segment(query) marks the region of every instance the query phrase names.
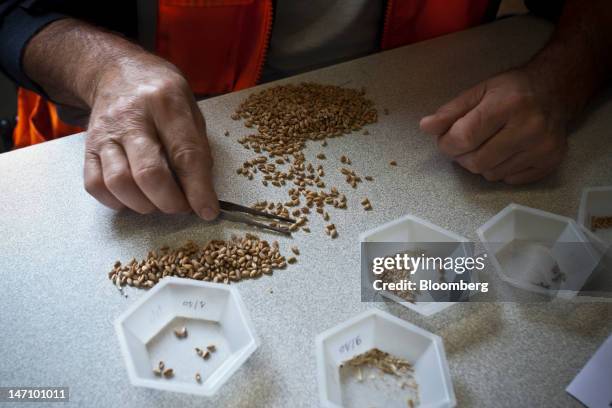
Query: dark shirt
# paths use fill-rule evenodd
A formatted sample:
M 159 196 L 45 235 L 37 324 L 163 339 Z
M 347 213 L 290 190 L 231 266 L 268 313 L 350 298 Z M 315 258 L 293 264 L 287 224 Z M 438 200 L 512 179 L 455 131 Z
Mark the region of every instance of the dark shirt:
M 25 48 L 32 37 L 49 24 L 59 19 L 70 17 L 77 18 L 122 34 L 128 37 L 136 38 L 137 22 L 137 2 L 126 0 L 107 0 L 101 1 L 71 0 L 0 0 L 0 70 L 19 85 L 43 94 L 41 89 L 27 77 L 22 66 L 22 59 Z
M 67 16 L 80 19 L 135 39 L 138 33 L 138 9 L 137 0 L 112 0 L 98 1 L 76 0 L 0 0 L 0 69 L 15 82 L 21 86 L 43 94 L 42 90 L 26 76 L 22 66 L 22 59 L 25 48 L 32 37 L 50 23 Z M 560 16 L 564 0 L 525 0 L 525 4 L 536 15 L 553 20 Z M 499 0 L 490 0 L 495 11 L 499 4 Z

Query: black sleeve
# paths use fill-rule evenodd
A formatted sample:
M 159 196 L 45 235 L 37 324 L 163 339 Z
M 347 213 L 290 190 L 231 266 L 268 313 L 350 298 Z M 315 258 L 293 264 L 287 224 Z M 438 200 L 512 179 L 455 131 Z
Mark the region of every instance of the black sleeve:
M 0 69 L 9 77 L 19 85 L 43 95 L 42 89 L 26 76 L 22 67 L 22 59 L 25 48 L 32 37 L 53 21 L 68 17 L 76 18 L 105 28 L 119 33 L 133 39 L 137 37 L 137 2 L 133 0 L 108 0 L 102 1 L 68 0 L 0 0 Z
M 21 86 L 42 94 L 42 90 L 26 76 L 22 68 L 22 60 L 23 52 L 29 41 L 33 36 L 50 23 L 59 19 L 64 18 L 64 15 L 53 12 L 38 12 L 28 7 L 27 2 L 13 1 L 8 1 L 0 4 L 0 69 L 11 79 Z
M 553 21 L 557 21 L 561 15 L 565 4 L 565 0 L 524 0 L 524 3 L 531 13 L 537 16 Z

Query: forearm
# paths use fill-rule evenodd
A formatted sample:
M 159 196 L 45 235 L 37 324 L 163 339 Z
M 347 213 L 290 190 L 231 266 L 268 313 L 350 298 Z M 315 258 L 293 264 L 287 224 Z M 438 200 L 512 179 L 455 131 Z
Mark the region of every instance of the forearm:
M 99 84 L 105 74 L 126 64 L 136 64 L 139 59 L 151 57 L 140 47 L 117 35 L 107 32 L 74 19 L 62 19 L 49 25 L 31 39 L 23 55 L 23 68 L 29 78 L 40 86 L 52 100 L 66 105 L 88 109 L 92 107 Z
M 582 110 L 589 100 L 610 78 L 612 66 L 612 7 L 608 0 L 595 0 L 588 2 L 582 2 L 578 0 L 567 0 L 556 30 L 549 43 L 524 67 L 533 79 L 535 85 L 552 103 L 551 109 L 567 120 L 571 120 Z

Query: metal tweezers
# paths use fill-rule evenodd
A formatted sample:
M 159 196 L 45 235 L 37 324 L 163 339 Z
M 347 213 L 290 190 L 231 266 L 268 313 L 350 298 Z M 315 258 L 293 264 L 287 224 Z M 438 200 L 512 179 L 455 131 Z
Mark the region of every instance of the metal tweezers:
M 222 217 L 230 221 L 238 222 L 257 227 L 270 230 L 287 235 L 291 235 L 289 228 L 285 226 L 275 226 L 256 221 L 255 217 L 270 219 L 287 224 L 291 224 L 295 223 L 295 220 L 283 217 L 257 210 L 237 204 L 221 200 L 219 201 Z

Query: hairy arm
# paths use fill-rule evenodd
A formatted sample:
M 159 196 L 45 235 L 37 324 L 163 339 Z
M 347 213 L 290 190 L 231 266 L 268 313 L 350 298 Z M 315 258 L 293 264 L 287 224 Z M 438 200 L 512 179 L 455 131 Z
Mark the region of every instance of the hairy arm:
M 207 140 L 205 123 L 186 80 L 173 65 L 149 53 L 121 37 L 73 19 L 64 19 L 52 23 L 31 39 L 24 53 L 23 64 L 28 77 L 42 87 L 52 100 L 62 104 L 91 111 L 85 153 L 84 180 L 86 190 L 103 204 L 116 209 L 127 207 L 140 213 L 147 213 L 159 210 L 170 214 L 192 210 L 205 219 L 213 219 L 218 213 L 218 203 L 212 181 L 212 158 Z
M 594 0 L 587 2 L 576 0 L 567 0 L 566 4 L 552 39 L 525 67 L 544 93 L 559 99 L 559 109 L 569 119 L 575 118 L 585 106 L 593 95 L 607 83 L 612 75 L 612 6 L 611 2 L 604 0 Z

